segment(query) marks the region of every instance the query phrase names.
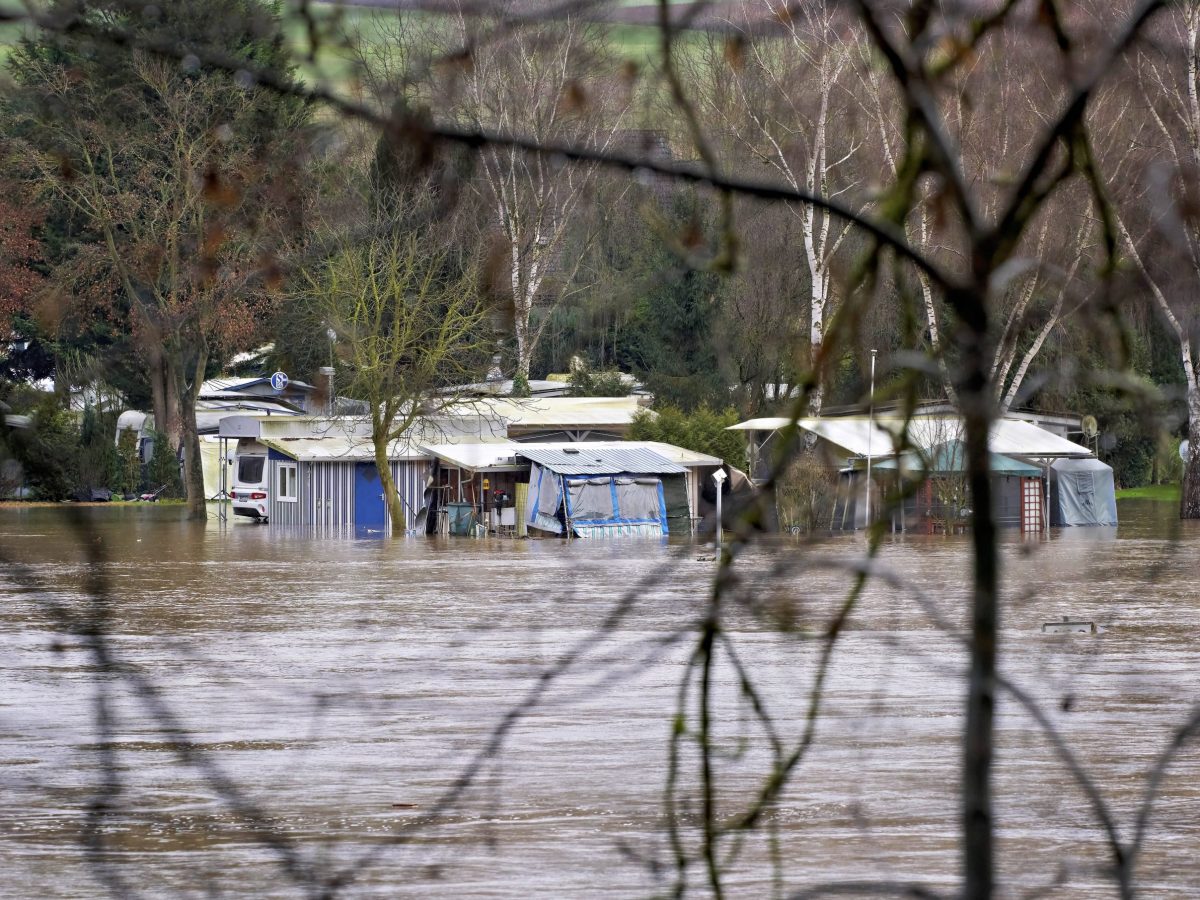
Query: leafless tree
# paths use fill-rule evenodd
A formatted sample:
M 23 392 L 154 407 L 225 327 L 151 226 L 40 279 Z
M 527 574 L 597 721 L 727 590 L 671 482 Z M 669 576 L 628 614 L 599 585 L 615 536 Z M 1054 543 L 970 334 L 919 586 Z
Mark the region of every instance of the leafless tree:
M 498 218 L 507 225 L 515 305 L 531 312 L 547 257 L 522 255 L 555 236 L 552 225 L 601 166 L 617 173 L 645 172 L 705 188 L 720 200 L 723 253 L 736 251 L 737 197 L 794 207 L 816 243 L 833 234 L 853 234 L 859 250 L 838 286 L 839 312 L 823 329 L 780 437 L 763 498 L 768 496 L 802 446 L 797 422 L 821 402 L 829 365 L 852 347 L 856 317 L 884 290 L 914 279 L 925 289 L 905 315 L 931 308 L 930 297 L 944 310 L 940 340 L 955 344 L 954 364 L 946 367 L 960 413 L 970 501 L 971 564 L 964 633 L 948 621 L 923 590 L 877 564 L 886 514 L 869 531 L 867 553 L 842 566 L 850 586 L 807 636 L 814 651 L 797 734 L 783 734 L 729 623 L 733 614 L 755 616 L 794 636 L 751 581 L 738 578 L 765 515 L 761 500 L 744 510 L 694 622 L 671 632 L 664 645 L 690 641 L 669 734 L 664 804 L 673 895 L 682 896 L 698 881 L 716 898 L 730 891 L 732 867 L 749 833 L 765 828 L 817 743 L 831 664 L 869 583 L 903 593 L 965 656 L 958 821 L 962 856 L 960 896 L 987 900 L 998 893 L 994 784 L 996 704 L 1005 696 L 1034 721 L 1085 803 L 1109 857 L 1105 873 L 1121 898 L 1132 898 L 1156 795 L 1170 763 L 1200 730 L 1200 712 L 1194 706 L 1146 772 L 1146 794 L 1125 830 L 1097 781 L 1042 705 L 1003 670 L 1000 559 L 992 496 L 989 433 L 999 413 L 1018 396 L 1022 379 L 1066 308 L 1063 293 L 1086 266 L 1097 269 L 1097 303 L 1111 302 L 1120 245 L 1136 246 L 1109 199 L 1113 176 L 1095 150 L 1093 113 L 1101 89 L 1136 48 L 1165 3 L 1142 0 L 1081 22 L 1066 19 L 1058 4 L 995 3 L 985 8 L 920 3 L 900 8 L 859 0 L 845 5 L 888 83 L 884 120 L 900 122 L 879 196 L 856 204 L 827 192 L 828 148 L 816 152 L 807 174 L 762 179 L 733 172 L 712 150 L 692 92 L 674 62 L 676 32 L 666 0 L 660 0 L 663 75 L 700 165 L 652 159 L 564 126 L 581 114 L 570 85 L 544 74 L 525 84 L 551 86 L 522 98 L 556 126 L 544 132 L 516 127 L 514 106 L 496 103 L 465 119 L 412 116 L 405 108 L 384 110 L 318 89 L 291 85 L 266 71 L 248 72 L 262 84 L 325 102 L 331 109 L 431 148 L 466 147 L 490 167 Z M 237 806 L 260 840 L 277 851 L 282 870 L 320 897 L 340 892 L 385 852 L 445 815 L 503 749 L 514 728 L 588 650 L 620 628 L 641 593 L 664 576 L 658 572 L 623 596 L 597 628 L 544 668 L 429 810 L 338 872 L 313 872 L 252 806 Z M 965 154 L 964 112 L 974 100 L 968 71 L 980 57 L 1006 51 L 1021 42 L 1032 59 L 1045 56 L 1048 86 L 1004 150 L 1002 178 L 981 178 Z M 737 685 L 737 710 L 754 720 L 771 762 L 741 785 L 721 785 L 717 685 L 723 677 Z M 938 896 L 921 882 L 860 879 L 809 886 L 795 895 Z M 111 658 L 103 629 L 66 619 L 86 636 L 101 671 L 133 679 L 149 703 L 159 699 L 136 671 Z M 512 15 L 493 26 L 505 40 L 517 29 L 571 28 L 574 9 Z M 1049 308 L 1041 324 L 1028 325 L 1039 289 L 1029 273 L 1050 270 L 1038 248 L 1065 247 L 1042 308 Z M 506 80 L 489 66 L 487 35 L 468 36 L 466 79 Z M 777 40 L 780 17 L 786 37 L 799 9 L 790 6 L 746 35 L 750 40 Z M 917 381 L 931 369 L 915 363 L 897 376 L 910 415 Z M 797 553 L 774 562 L 772 576 L 810 564 L 812 557 Z M 242 799 L 234 786 L 206 768 L 209 779 L 231 803 Z M 528 232 L 511 224 L 528 197 L 533 211 Z M 1050 212 L 1070 223 L 1060 245 L 1053 224 L 1041 230 Z M 1029 326 L 1023 346 L 1011 339 L 1012 323 Z M 143 49 L 170 58 L 183 48 L 155 45 Z M 735 260 L 695 260 L 721 272 Z M 131 40 L 98 25 L 97 39 Z M 180 739 L 183 761 L 193 762 L 198 751 Z M 90 587 L 99 599 L 111 588 L 98 582 Z M 174 725 L 166 709 L 158 709 L 166 727 Z M 564 71 L 569 57 L 551 56 Z

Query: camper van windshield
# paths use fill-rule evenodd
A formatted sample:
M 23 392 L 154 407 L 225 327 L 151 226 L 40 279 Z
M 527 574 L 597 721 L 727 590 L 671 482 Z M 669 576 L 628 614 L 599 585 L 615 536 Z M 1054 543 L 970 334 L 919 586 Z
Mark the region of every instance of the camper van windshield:
M 239 461 L 238 474 L 238 481 L 244 483 L 256 483 L 262 480 L 265 458 L 261 456 L 253 456 L 249 457 L 241 457 Z

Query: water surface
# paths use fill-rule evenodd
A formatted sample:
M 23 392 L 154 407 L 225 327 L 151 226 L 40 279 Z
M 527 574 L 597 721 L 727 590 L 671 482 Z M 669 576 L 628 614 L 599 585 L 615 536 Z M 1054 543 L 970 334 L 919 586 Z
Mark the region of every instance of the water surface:
M 327 539 L 249 523 L 190 525 L 176 508 L 0 509 L 0 549 L 11 564 L 0 580 L 0 882 L 11 897 L 104 897 L 98 874 L 113 873 L 146 896 L 294 896 L 302 894 L 194 760 L 181 761 L 160 714 L 123 679 L 100 672 L 85 640 L 65 631 L 53 607 L 104 618 L 114 655 L 166 703 L 202 754 L 263 809 L 305 865 L 329 871 L 375 853 L 346 892 L 348 896 L 645 897 L 671 883 L 662 801 L 667 745 L 680 683 L 715 571 L 698 548 L 679 543 Z M 879 559 L 896 583 L 870 583 L 833 658 L 815 744 L 780 803 L 767 817 L 787 889 L 845 879 L 915 880 L 947 890 L 958 876 L 956 791 L 963 690 L 961 646 L 916 602 L 916 592 L 956 629 L 964 624 L 970 549 L 966 539 L 904 535 L 888 539 Z M 1200 694 L 1200 528 L 1174 522 L 1174 505 L 1123 501 L 1121 528 L 1065 530 L 1037 540 L 1005 535 L 1004 670 L 1044 707 L 1128 829 L 1143 794 L 1145 773 Z M 862 559 L 862 537 L 845 536 L 814 549 L 783 541 L 754 548 L 739 562 L 743 588 L 727 608 L 726 628 L 786 743 L 801 735 L 819 647 L 811 636 L 845 595 L 850 578 L 837 567 Z M 1065 878 L 1049 897 L 1114 897 L 1101 871 L 1108 857 L 1090 808 L 1028 714 L 1006 697 L 1000 707 L 997 789 L 1002 876 L 1011 897 Z M 1191 896 L 1200 883 L 1200 754 L 1188 749 L 1169 771 L 1139 877 L 1147 896 Z M 728 815 L 748 802 L 770 762 L 763 734 L 747 713 L 729 665 L 716 669 L 718 809 Z M 596 630 L 630 592 L 636 599 L 621 625 L 548 686 L 447 817 L 402 846 L 380 846 L 386 837 L 431 809 L 547 668 Z M 779 887 L 766 831 L 748 840 L 728 872 L 732 896 L 765 897 Z M 80 838 L 106 753 L 114 754 L 121 783 L 99 861 L 86 856 Z M 94 715 L 98 682 L 108 686 L 116 711 L 111 741 L 101 743 Z M 1043 635 L 1041 625 L 1067 616 L 1099 623 L 1098 635 Z M 100 608 L 88 599 L 88 578 L 100 572 L 112 599 Z M 684 753 L 683 794 L 695 801 L 695 755 Z M 782 619 L 796 628 L 782 635 L 770 623 Z

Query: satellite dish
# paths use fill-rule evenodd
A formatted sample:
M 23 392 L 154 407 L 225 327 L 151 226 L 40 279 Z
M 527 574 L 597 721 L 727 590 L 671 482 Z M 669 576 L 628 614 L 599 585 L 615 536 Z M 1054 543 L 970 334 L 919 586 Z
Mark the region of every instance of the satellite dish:
M 1081 426 L 1083 434 L 1089 439 L 1094 439 L 1098 433 L 1098 423 L 1095 417 L 1091 415 L 1085 415 L 1081 421 Z
M 1182 461 L 1187 462 L 1189 457 L 1189 450 L 1190 444 L 1189 440 L 1185 439 L 1181 443 L 1179 447 L 1179 454 Z

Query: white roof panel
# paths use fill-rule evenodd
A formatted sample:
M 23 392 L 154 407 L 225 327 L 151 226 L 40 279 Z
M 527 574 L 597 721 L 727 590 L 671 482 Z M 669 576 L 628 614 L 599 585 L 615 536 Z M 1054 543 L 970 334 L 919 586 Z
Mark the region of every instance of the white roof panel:
M 423 445 L 423 449 L 450 466 L 473 471 L 519 470 L 525 468 L 523 461 L 517 459 L 517 454 L 522 445 L 517 442 L 484 443 Z
M 599 442 L 574 442 L 553 444 L 521 444 L 520 456 L 561 475 L 600 474 L 683 474 L 687 469 L 649 449 L 643 442 L 612 443 L 602 447 Z
M 799 420 L 798 426 L 857 456 L 891 456 L 895 451 L 906 420 L 899 417 L 875 417 L 874 428 L 866 415 Z M 993 423 L 989 443 L 991 452 L 1012 456 L 1043 458 L 1088 457 L 1093 455 L 1088 448 L 1065 439 L 1029 422 L 1007 419 Z M 949 441 L 962 440 L 963 425 L 961 417 L 945 416 L 917 416 L 908 421 L 908 441 L 924 451 Z M 790 420 L 786 418 L 755 419 L 733 426 L 731 430 L 774 431 L 786 426 Z
M 509 427 L 567 427 L 628 426 L 641 408 L 636 397 L 607 398 L 535 397 L 526 399 L 504 398 L 483 398 L 463 403 L 442 411 L 442 415 L 476 415 L 488 420 L 500 422 Z
M 765 417 L 752 419 L 730 426 L 725 430 L 754 431 L 774 431 L 783 428 L 789 424 L 791 420 L 786 417 Z
M 374 449 L 370 437 L 330 436 L 310 438 L 262 437 L 261 441 L 270 448 L 300 461 L 374 461 Z M 397 440 L 390 443 L 388 450 L 388 460 L 419 459 L 430 459 L 430 454 L 404 440 Z

